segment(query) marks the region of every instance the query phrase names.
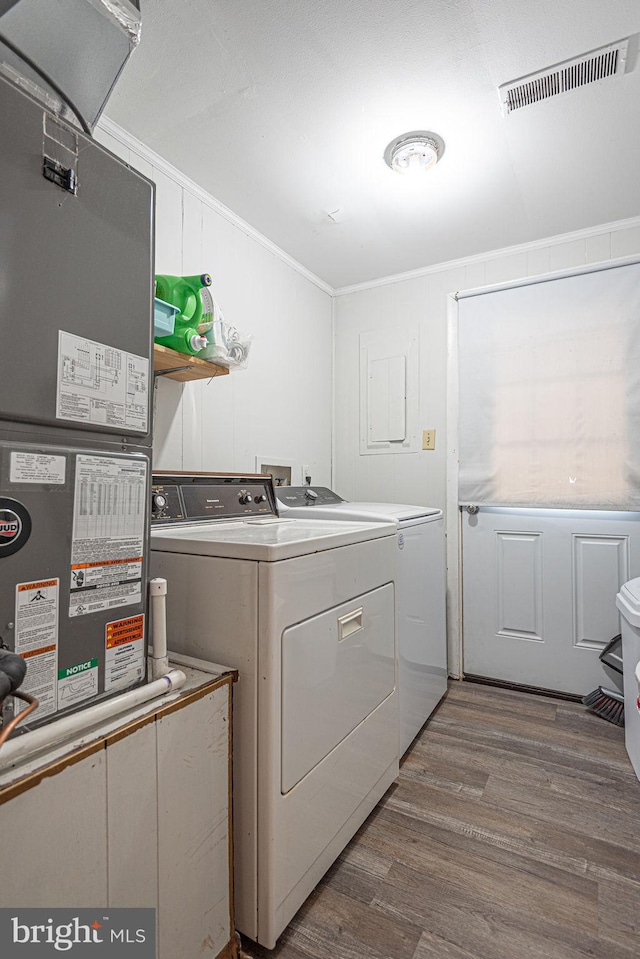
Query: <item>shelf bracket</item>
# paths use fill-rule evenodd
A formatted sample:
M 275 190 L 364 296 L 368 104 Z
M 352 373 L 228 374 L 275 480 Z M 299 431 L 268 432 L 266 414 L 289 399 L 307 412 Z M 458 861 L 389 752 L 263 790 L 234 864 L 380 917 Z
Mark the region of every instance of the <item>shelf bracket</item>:
M 186 365 L 184 366 L 180 366 L 168 369 L 154 370 L 154 378 L 188 370 L 194 368 L 190 365 Z

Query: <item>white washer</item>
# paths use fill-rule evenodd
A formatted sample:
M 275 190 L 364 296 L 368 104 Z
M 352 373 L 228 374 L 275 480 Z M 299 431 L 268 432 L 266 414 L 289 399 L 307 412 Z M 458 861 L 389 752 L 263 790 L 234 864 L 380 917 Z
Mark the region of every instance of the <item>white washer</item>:
M 281 516 L 314 518 L 331 521 L 392 521 L 397 527 L 398 561 L 396 588 L 398 675 L 400 730 L 400 755 L 404 754 L 447 690 L 446 585 L 446 564 L 443 515 L 441 510 L 426 507 L 394 504 L 348 502 L 329 489 L 320 487 L 279 487 L 275 490 Z
M 398 774 L 398 714 L 395 667 L 394 588 L 397 549 L 395 524 L 278 519 L 270 478 L 173 474 L 154 475 L 152 497 L 151 574 L 168 579 L 167 626 L 170 650 L 238 668 L 239 680 L 234 691 L 234 862 L 236 925 L 241 932 L 269 948 Z

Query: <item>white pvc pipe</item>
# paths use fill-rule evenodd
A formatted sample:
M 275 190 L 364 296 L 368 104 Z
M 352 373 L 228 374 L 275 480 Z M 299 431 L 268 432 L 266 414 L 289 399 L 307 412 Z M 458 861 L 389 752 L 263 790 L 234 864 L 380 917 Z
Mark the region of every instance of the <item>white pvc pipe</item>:
M 149 591 L 151 612 L 152 650 L 150 657 L 152 669 L 152 675 L 154 679 L 160 678 L 166 674 L 169 668 L 169 661 L 167 651 L 166 616 L 166 605 L 167 583 L 166 579 L 160 578 L 153 578 L 149 584 Z
M 180 653 L 171 651 L 170 656 L 171 662 L 180 666 L 184 666 L 198 670 L 209 674 L 218 675 L 231 671 L 230 667 Z
M 59 719 L 46 726 L 33 730 L 9 740 L 0 747 L 0 772 L 42 749 L 50 747 L 75 734 L 80 734 L 80 738 L 74 743 L 74 748 L 78 748 L 92 738 L 92 731 L 95 726 L 113 717 L 148 701 L 181 688 L 186 681 L 186 674 L 179 670 L 171 669 L 161 678 L 73 714 Z

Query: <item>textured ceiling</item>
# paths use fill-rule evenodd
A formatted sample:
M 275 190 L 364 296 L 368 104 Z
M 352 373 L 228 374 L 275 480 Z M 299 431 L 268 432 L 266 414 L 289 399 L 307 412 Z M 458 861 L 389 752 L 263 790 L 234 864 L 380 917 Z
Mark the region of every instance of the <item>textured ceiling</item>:
M 635 48 L 624 77 L 585 87 L 503 118 L 497 88 L 501 84 L 640 31 L 640 2 L 634 0 L 374 0 L 143 0 L 142 39 L 107 106 L 107 115 L 166 159 L 327 283 L 340 287 L 640 214 L 640 75 Z M 381 158 L 388 141 L 414 128 L 433 130 L 445 138 L 446 153 L 436 168 L 417 179 L 392 173 Z M 326 214 L 340 209 L 337 224 Z

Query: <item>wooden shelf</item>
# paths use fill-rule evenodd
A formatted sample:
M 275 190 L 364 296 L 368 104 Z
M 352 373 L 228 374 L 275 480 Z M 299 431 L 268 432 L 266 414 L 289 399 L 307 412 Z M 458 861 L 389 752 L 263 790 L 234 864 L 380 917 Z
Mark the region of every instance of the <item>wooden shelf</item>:
M 165 376 L 180 381 L 188 381 L 198 379 L 208 379 L 216 376 L 227 375 L 229 372 L 228 368 L 195 357 L 183 354 L 158 344 L 154 344 L 154 371 L 156 375 Z

